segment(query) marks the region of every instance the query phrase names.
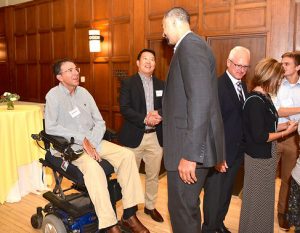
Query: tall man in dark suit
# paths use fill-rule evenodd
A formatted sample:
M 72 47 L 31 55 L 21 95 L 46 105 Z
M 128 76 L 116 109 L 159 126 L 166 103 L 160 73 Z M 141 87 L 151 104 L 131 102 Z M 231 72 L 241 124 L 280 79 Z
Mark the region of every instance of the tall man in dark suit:
M 213 195 L 205 195 L 204 200 L 205 207 L 203 228 L 207 228 L 207 232 L 231 233 L 225 226 L 223 222 L 228 211 L 236 175 L 242 163 L 244 154 L 243 141 L 242 116 L 242 109 L 244 101 L 247 96 L 247 91 L 245 82 L 240 82 L 246 74 L 250 63 L 250 52 L 246 47 L 236 46 L 230 52 L 227 61 L 227 70 L 218 78 L 218 90 L 225 135 L 226 157 L 225 165 L 227 169 L 224 173 L 212 170 L 209 174 L 206 184 L 206 188 L 210 188 L 215 191 L 211 193 Z
M 171 221 L 172 228 L 174 233 L 197 233 L 201 232 L 201 217 L 199 204 L 200 204 L 199 194 L 205 182 L 206 177 L 210 168 L 224 161 L 225 157 L 224 132 L 217 91 L 217 80 L 215 72 L 215 60 L 211 50 L 204 40 L 190 30 L 190 19 L 189 15 L 183 8 L 175 7 L 167 12 L 164 16 L 163 21 L 163 35 L 171 45 L 175 45 L 173 58 L 172 58 L 168 75 L 163 100 L 163 109 L 162 107 L 163 118 L 164 161 L 167 172 L 168 186 L 168 205 Z M 204 194 L 209 195 L 209 192 Z
M 124 123 L 120 133 L 120 142 L 134 152 L 138 168 L 139 167 L 142 159 L 145 163 L 145 171 L 146 175 L 145 184 L 145 205 L 144 212 L 152 217 L 152 219 L 158 222 L 164 222 L 163 218 L 160 213 L 156 210 L 155 205 L 157 197 L 158 187 L 158 179 L 161 163 L 163 151 L 162 150 L 162 130 L 161 117 L 157 111 L 161 112 L 164 82 L 152 75 L 155 68 L 155 51 L 148 49 L 143 49 L 138 55 L 137 59 L 138 73 L 127 79 L 122 81 L 120 93 L 120 109 L 121 113 L 124 118 Z

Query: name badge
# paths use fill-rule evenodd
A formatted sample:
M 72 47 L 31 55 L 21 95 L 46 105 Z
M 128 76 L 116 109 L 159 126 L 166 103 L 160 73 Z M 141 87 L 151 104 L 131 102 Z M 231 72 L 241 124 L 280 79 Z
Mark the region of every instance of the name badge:
M 156 90 L 156 97 L 162 97 L 163 93 L 163 90 Z
M 71 116 L 73 118 L 79 115 L 80 113 L 79 109 L 77 108 L 79 107 L 75 107 L 73 110 L 69 111 L 69 113 Z

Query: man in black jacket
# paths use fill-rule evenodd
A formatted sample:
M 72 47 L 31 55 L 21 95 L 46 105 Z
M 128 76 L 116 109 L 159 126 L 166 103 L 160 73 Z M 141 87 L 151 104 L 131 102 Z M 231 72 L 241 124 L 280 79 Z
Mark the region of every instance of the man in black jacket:
M 218 78 L 218 89 L 219 99 L 222 116 L 224 126 L 226 155 L 226 160 L 224 163 L 227 168 L 225 172 L 212 171 L 209 175 L 206 184 L 206 188 L 211 188 L 215 190 L 215 192 L 211 192 L 212 195 L 205 195 L 204 200 L 205 209 L 204 212 L 204 221 L 203 228 L 208 227 L 208 232 L 213 229 L 213 232 L 229 233 L 230 232 L 225 226 L 223 222 L 227 213 L 229 206 L 233 189 L 235 178 L 243 160 L 244 155 L 243 140 L 242 117 L 242 109 L 244 101 L 247 96 L 247 91 L 245 83 L 241 81 L 246 74 L 250 63 L 250 52 L 246 47 L 236 46 L 230 52 L 227 61 L 227 70 Z
M 120 93 L 120 109 L 121 113 L 124 118 L 124 123 L 120 133 L 119 141 L 135 153 L 137 165 L 139 167 L 142 159 L 145 164 L 146 179 L 145 182 L 145 207 L 144 212 L 152 217 L 152 219 L 158 222 L 164 222 L 163 218 L 154 206 L 157 198 L 158 186 L 158 179 L 161 163 L 163 153 L 162 148 L 162 129 L 160 112 L 162 105 L 162 99 L 164 87 L 164 82 L 152 75 L 155 68 L 155 51 L 148 49 L 143 49 L 138 55 L 137 59 L 138 73 L 127 79 L 122 81 Z

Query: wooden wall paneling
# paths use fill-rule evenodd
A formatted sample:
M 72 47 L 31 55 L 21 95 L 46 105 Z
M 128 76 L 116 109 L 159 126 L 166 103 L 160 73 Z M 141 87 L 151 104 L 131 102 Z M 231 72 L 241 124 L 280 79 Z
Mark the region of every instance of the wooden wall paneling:
M 79 0 L 74 0 L 74 20 L 75 24 L 89 23 L 92 14 L 91 5 L 91 0 L 83 0 L 85 1 Z
M 90 69 L 90 65 L 89 61 L 87 62 L 77 62 L 76 65 L 77 66 L 80 68 L 80 73 L 79 75 L 80 77 L 83 76 L 85 77 L 85 82 L 80 82 L 80 85 L 87 89 L 92 95 L 94 94 L 93 91 L 94 90 L 93 85 L 93 80 L 91 78 Z
M 133 1 L 129 0 L 111 0 L 111 8 L 112 6 L 111 17 L 114 18 L 118 18 L 129 17 L 131 13 L 131 7 L 132 9 L 131 2 Z M 129 12 L 128 10 L 129 8 Z
M 39 66 L 35 63 L 33 63 L 27 65 L 28 72 L 27 73 L 27 83 L 26 87 L 27 97 L 28 101 L 39 102 L 40 96 L 40 79 L 38 73 Z
M 108 0 L 93 0 L 93 6 L 92 4 L 93 12 L 93 19 L 94 21 L 101 20 L 107 20 L 110 16 L 110 1 Z
M 156 55 L 156 67 L 154 73 L 159 79 L 165 80 L 169 69 L 169 64 L 173 55 L 173 47 L 172 47 L 167 44 L 166 40 L 151 40 L 148 42 L 148 46 L 155 51 Z
M 39 57 L 41 62 L 52 62 L 52 34 L 50 30 L 49 31 L 41 32 L 40 31 L 39 38 L 40 36 L 39 45 L 40 55 Z
M 265 31 L 267 27 L 267 4 L 264 0 L 260 3 L 254 3 L 250 5 L 249 4 L 241 5 L 237 5 L 234 7 L 233 24 L 233 31 L 240 31 L 238 32 L 245 31 Z
M 266 50 L 267 36 L 264 34 L 251 34 L 247 35 L 240 35 L 224 36 L 208 37 L 207 40 L 211 47 L 213 51 L 214 55 L 216 59 L 216 66 L 217 76 L 219 76 L 227 69 L 226 62 L 227 58 L 230 51 L 234 46 L 243 46 L 249 49 L 251 53 L 251 59 L 250 64 L 251 68 L 248 70 L 246 78 L 250 80 L 253 77 L 255 65 L 257 64 L 259 60 L 266 57 Z
M 26 28 L 26 32 L 29 33 L 36 33 L 37 29 L 37 20 L 36 11 L 36 7 L 37 6 L 33 5 L 26 8 L 26 24 L 27 24 Z
M 289 30 L 290 20 L 291 20 L 289 16 L 292 8 L 293 8 L 292 1 L 288 0 L 273 0 L 269 2 L 270 4 L 270 10 L 271 18 L 269 31 L 268 38 L 269 36 L 267 51 L 267 56 L 276 58 L 280 60 L 282 54 L 293 49 L 293 45 L 290 39 Z
M 26 38 L 25 34 L 21 35 L 16 35 L 15 38 L 15 57 L 16 61 L 24 61 L 28 58 L 27 57 L 26 51 L 27 53 L 26 46 Z
M 74 27 L 75 32 L 74 43 L 74 57 L 76 60 L 80 60 L 89 61 L 90 59 L 89 45 L 88 38 L 88 31 L 89 27 L 87 24 L 86 26 L 82 25 L 84 26 L 79 26 L 75 28 Z
M 175 0 L 175 6 L 179 6 L 185 8 L 188 12 L 193 13 L 193 12 L 198 13 L 198 8 L 199 0 Z
M 123 124 L 123 118 L 120 112 L 114 111 L 113 114 L 112 120 L 113 124 L 112 126 L 114 129 L 115 130 L 118 132 L 120 131 Z
M 297 2 L 296 4 L 295 11 L 296 9 L 295 20 L 294 37 L 294 50 L 300 51 L 300 2 Z
M 66 44 L 66 39 L 67 37 L 66 33 L 64 29 L 60 30 L 62 29 L 55 30 L 57 29 L 53 29 L 52 32 L 53 50 L 53 59 L 56 60 L 67 57 Z
M 6 62 L 0 62 L 0 84 L 1 82 L 0 89 L 0 95 L 7 91 L 12 91 L 11 88 L 10 82 L 9 75 L 8 63 Z
M 50 15 L 51 9 L 51 2 L 42 2 L 39 4 L 37 4 L 39 18 L 38 23 L 39 21 L 39 31 L 50 30 L 51 26 L 51 19 Z
M 52 27 L 55 28 L 64 28 L 65 26 L 65 22 L 66 12 L 65 1 L 63 0 L 53 0 L 52 3 L 52 9 L 51 13 L 52 19 Z
M 129 58 L 131 54 L 130 53 L 130 38 L 131 30 L 130 32 L 131 27 L 130 26 L 130 20 L 128 17 L 126 20 L 122 20 L 117 22 L 115 21 L 112 26 L 112 35 L 113 33 L 112 42 L 112 56 L 115 57 L 125 57 Z
M 5 34 L 5 8 L 0 8 L 0 35 L 4 36 Z
M 48 91 L 58 83 L 57 79 L 54 76 L 52 70 L 52 64 L 46 63 L 42 64 L 40 64 L 40 74 L 38 75 L 40 78 L 40 88 L 39 93 L 40 91 L 40 96 L 39 101 L 41 102 L 45 102 L 45 97 Z
M 147 0 L 146 7 L 147 7 L 147 11 L 148 13 L 146 17 L 150 17 L 154 15 L 162 15 L 168 10 L 174 6 L 174 0 L 163 0 L 165 1 L 159 0 Z
M 132 59 L 132 73 L 135 73 L 137 69 L 136 66 L 136 61 L 135 63 L 138 54 L 143 48 L 147 47 L 145 33 L 146 24 L 145 21 L 145 1 L 135 0 L 133 0 L 133 16 L 131 16 L 131 18 L 133 26 L 133 33 L 132 35 L 134 43 L 133 42 Z
M 94 66 L 94 77 L 93 81 L 94 95 L 93 95 L 98 105 L 98 107 L 104 108 L 108 108 L 110 105 L 110 68 L 109 63 L 105 62 L 107 63 L 94 63 L 93 68 Z
M 14 24 L 15 32 L 17 32 L 19 34 L 24 34 L 26 31 L 26 21 L 25 12 L 25 8 L 15 8 L 14 13 Z
M 127 78 L 133 74 L 130 71 L 130 62 L 128 61 L 126 62 L 113 62 L 112 67 L 112 93 L 111 91 L 112 99 L 112 104 L 111 102 L 113 115 L 112 114 L 113 119 L 112 126 L 115 129 L 119 128 L 121 124 L 122 126 L 122 121 L 121 117 L 115 117 L 119 112 L 120 111 L 119 106 L 119 98 L 120 90 L 121 80 Z
M 27 57 L 28 61 L 36 61 L 38 60 L 37 41 L 37 34 L 33 33 L 34 34 L 28 34 L 27 37 L 27 49 L 28 47 L 27 51 L 28 55 Z
M 19 94 L 21 98 L 21 100 L 28 100 L 29 97 L 27 89 L 28 84 L 27 75 L 27 65 L 25 64 L 15 64 L 15 92 Z

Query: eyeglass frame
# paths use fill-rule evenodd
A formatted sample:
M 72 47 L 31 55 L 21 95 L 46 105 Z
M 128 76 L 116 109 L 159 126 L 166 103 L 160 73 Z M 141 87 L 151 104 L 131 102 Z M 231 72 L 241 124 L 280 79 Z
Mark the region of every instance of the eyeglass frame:
M 234 63 L 231 59 L 227 59 L 234 65 L 235 68 L 240 70 L 244 70 L 244 71 L 250 68 L 250 65 L 246 66 Z
M 59 74 L 61 74 L 67 72 L 72 73 L 75 69 L 79 74 L 80 72 L 80 67 L 73 67 L 75 68 L 70 68 L 64 71 L 59 72 Z

